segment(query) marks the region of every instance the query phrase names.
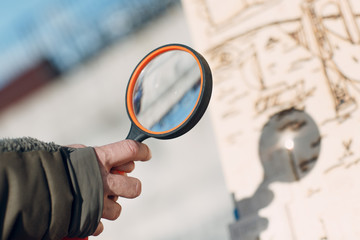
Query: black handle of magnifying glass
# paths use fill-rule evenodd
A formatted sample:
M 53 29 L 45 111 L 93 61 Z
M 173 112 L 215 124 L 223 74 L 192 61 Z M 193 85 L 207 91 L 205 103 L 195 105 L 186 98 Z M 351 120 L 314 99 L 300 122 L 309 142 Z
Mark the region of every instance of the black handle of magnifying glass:
M 133 122 L 131 125 L 131 126 L 130 130 L 126 139 L 134 140 L 138 142 L 141 142 L 150 137 L 142 132 Z

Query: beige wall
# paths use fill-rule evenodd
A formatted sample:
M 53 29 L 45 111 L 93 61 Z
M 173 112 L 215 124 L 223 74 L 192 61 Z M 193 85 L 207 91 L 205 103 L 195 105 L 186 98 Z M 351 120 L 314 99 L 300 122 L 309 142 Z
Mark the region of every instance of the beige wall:
M 195 45 L 201 50 L 209 61 L 213 71 L 215 86 L 211 110 L 228 190 L 234 194 L 240 211 L 248 210 L 239 221 L 230 226 L 233 239 L 287 240 L 292 239 L 358 239 L 360 235 L 360 204 L 360 166 L 359 137 L 360 113 L 358 105 L 360 100 L 360 2 L 353 0 L 245 0 L 241 1 L 183 0 Z M 299 144 L 306 144 L 306 139 L 293 146 L 295 160 L 304 166 L 305 162 L 311 160 L 313 165 L 303 177 L 286 182 L 267 178 L 269 171 L 280 173 L 278 166 L 271 170 L 267 169 L 271 164 L 264 168 L 264 160 L 258 156 L 261 149 L 260 139 L 271 116 L 291 107 L 302 110 L 314 120 L 320 134 L 319 141 L 314 143 L 319 145 L 319 154 L 310 159 L 299 159 Z M 274 149 L 267 149 L 273 161 L 286 159 L 286 155 L 274 153 L 287 151 L 286 146 L 274 145 Z

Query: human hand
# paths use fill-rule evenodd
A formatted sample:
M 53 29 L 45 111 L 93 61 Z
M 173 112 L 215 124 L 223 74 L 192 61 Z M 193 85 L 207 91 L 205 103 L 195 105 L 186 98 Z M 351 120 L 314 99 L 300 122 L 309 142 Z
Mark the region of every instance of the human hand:
M 141 191 L 141 182 L 136 178 L 127 176 L 127 174 L 133 171 L 135 167 L 134 161 L 148 161 L 151 157 L 151 152 L 147 145 L 131 140 L 125 140 L 118 142 L 98 147 L 94 147 L 100 168 L 103 182 L 104 196 L 104 200 L 102 218 L 110 220 L 114 220 L 119 217 L 121 210 L 121 206 L 116 202 L 119 196 L 127 198 L 134 198 L 140 195 Z M 99 235 L 103 230 L 103 225 L 101 221 L 93 235 L 95 236 Z M 83 147 L 86 147 L 82 145 L 71 145 L 76 148 Z

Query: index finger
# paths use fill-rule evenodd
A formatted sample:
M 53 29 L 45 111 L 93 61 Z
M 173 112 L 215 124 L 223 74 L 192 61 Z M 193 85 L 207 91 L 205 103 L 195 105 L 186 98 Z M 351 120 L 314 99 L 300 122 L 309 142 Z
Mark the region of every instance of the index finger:
M 109 170 L 114 167 L 119 166 L 128 162 L 133 161 L 148 161 L 151 157 L 151 152 L 149 148 L 146 144 L 140 143 L 133 140 L 124 140 L 122 141 L 113 143 L 99 147 L 94 148 L 99 160 L 103 163 L 107 170 Z

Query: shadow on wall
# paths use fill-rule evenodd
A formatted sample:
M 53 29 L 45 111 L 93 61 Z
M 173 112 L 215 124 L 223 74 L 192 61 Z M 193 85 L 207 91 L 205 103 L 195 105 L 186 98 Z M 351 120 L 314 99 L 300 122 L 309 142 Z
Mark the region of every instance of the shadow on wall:
M 274 193 L 269 189 L 269 185 L 274 182 L 291 182 L 300 181 L 314 168 L 320 152 L 321 138 L 317 125 L 313 120 L 305 111 L 292 108 L 282 111 L 272 116 L 263 128 L 259 144 L 259 153 L 264 172 L 263 180 L 252 197 L 243 199 L 235 203 L 238 221 L 230 225 L 231 239 L 250 240 L 255 240 L 259 239 L 261 232 L 267 229 L 269 223 L 267 219 L 260 216 L 259 211 L 267 206 L 274 200 Z

